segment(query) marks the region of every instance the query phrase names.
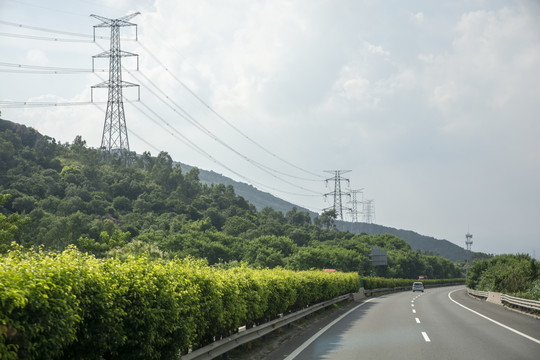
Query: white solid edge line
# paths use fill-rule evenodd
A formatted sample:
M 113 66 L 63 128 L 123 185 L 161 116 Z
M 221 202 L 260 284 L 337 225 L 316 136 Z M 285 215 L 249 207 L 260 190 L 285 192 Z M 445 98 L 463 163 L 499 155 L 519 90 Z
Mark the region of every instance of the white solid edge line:
M 422 332 L 422 335 L 425 341 L 427 342 L 431 342 L 431 341 L 426 332 Z
M 540 344 L 540 340 L 537 339 L 521 332 L 508 326 L 501 323 L 482 314 L 463 305 L 452 299 L 451 294 L 456 291 L 458 291 L 459 290 L 454 290 L 448 293 L 448 295 L 449 299 L 456 304 L 467 310 L 498 325 L 519 335 L 539 344 Z
M 355 310 L 367 303 L 375 299 L 376 298 L 372 298 L 358 305 L 330 323 L 320 330 L 310 338 L 306 341 L 299 347 L 285 358 L 284 360 L 293 360 L 297 356 L 306 348 L 326 331 L 331 327 Z

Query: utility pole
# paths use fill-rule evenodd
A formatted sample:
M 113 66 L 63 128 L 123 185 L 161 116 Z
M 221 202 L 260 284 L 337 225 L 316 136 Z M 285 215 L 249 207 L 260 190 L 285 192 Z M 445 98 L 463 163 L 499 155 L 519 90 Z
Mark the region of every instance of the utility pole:
M 471 247 L 473 243 L 472 239 L 473 235 L 468 232 L 467 231 L 466 238 L 466 248 L 467 252 L 466 271 L 466 278 L 468 278 L 468 271 L 470 266 L 471 258 Z
M 346 181 L 349 185 L 349 179 L 343 178 L 340 176 L 343 174 L 352 171 L 350 170 L 325 170 L 325 172 L 332 173 L 334 174 L 334 176 L 325 180 L 327 185 L 330 180 L 334 180 L 334 191 L 329 193 L 324 194 L 326 200 L 327 195 L 332 195 L 334 200 L 333 208 L 336 212 L 336 217 L 343 221 L 343 216 L 342 195 L 351 195 L 346 192 L 342 192 L 341 187 L 341 182 Z
M 93 86 L 90 88 L 108 88 L 108 99 L 100 151 L 100 155 L 103 157 L 113 154 L 124 156 L 130 153 L 129 144 L 123 102 L 122 87 L 139 87 L 139 100 L 140 98 L 140 90 L 139 85 L 123 81 L 122 74 L 121 58 L 127 56 L 137 56 L 137 71 L 138 69 L 138 55 L 120 50 L 120 27 L 133 26 L 137 25 L 128 21 L 141 13 L 137 12 L 118 19 L 110 19 L 96 15 L 89 15 L 103 22 L 94 26 L 94 43 L 95 41 L 95 32 L 96 28 L 111 27 L 110 49 L 92 57 L 92 68 L 94 68 L 94 58 L 109 58 L 109 80 Z

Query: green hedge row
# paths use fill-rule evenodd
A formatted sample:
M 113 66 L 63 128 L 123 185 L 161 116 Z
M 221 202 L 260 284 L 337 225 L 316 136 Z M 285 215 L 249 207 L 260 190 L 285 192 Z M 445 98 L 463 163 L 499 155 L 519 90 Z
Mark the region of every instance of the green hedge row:
M 371 289 L 390 288 L 406 286 L 412 286 L 413 282 L 417 281 L 421 281 L 425 285 L 439 285 L 457 283 L 465 283 L 465 278 L 447 279 L 424 279 L 420 280 L 416 279 L 392 279 L 377 277 L 362 277 L 361 280 L 363 284 L 365 289 Z
M 280 314 L 347 293 L 359 291 L 360 283 L 359 275 L 349 273 L 325 273 L 321 271 L 255 270 L 243 267 L 224 270 L 211 267 L 201 260 L 187 259 L 162 262 L 142 257 L 121 261 L 117 259 L 99 260 L 70 248 L 63 252 L 55 254 L 14 250 L 0 258 L 0 359 L 159 359 L 177 358 L 179 353 L 191 347 L 202 346 L 220 337 L 236 331 L 238 327 L 262 322 L 274 318 Z

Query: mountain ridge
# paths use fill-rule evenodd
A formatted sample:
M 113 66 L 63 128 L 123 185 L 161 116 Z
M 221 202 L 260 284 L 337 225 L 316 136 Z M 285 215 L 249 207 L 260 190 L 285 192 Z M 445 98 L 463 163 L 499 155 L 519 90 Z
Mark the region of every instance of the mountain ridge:
M 345 230 L 357 234 L 365 233 L 369 235 L 387 234 L 392 234 L 406 241 L 415 250 L 434 253 L 453 261 L 462 260 L 467 259 L 467 251 L 463 248 L 445 239 L 438 239 L 428 236 L 419 234 L 411 230 L 398 229 L 382 225 L 359 222 L 355 223 L 340 221 L 336 221 L 336 227 L 341 230 Z M 221 184 L 233 186 L 235 193 L 250 202 L 259 211 L 268 206 L 272 208 L 276 211 L 280 211 L 284 214 L 296 207 L 298 211 L 308 212 L 312 218 L 319 215 L 317 213 L 279 198 L 269 193 L 259 190 L 253 186 L 245 183 L 239 182 L 210 170 L 206 170 L 198 168 L 200 182 L 208 184 Z M 35 139 L 44 136 L 33 128 L 4 119 L 0 119 L 0 131 L 10 130 L 20 136 L 23 142 L 35 140 Z M 190 165 L 179 162 L 174 162 L 181 167 L 183 173 L 186 173 L 195 166 Z
M 463 248 L 445 239 L 438 239 L 433 237 L 420 234 L 411 230 L 399 229 L 372 223 L 336 221 L 336 227 L 340 230 L 344 230 L 356 234 L 364 233 L 371 235 L 386 234 L 386 233 L 395 235 L 409 243 L 414 250 L 434 253 L 453 261 L 464 260 L 467 258 L 467 251 Z M 285 213 L 295 207 L 300 211 L 308 212 L 312 218 L 319 215 L 310 210 L 286 201 L 266 192 L 259 190 L 253 186 L 245 183 L 239 182 L 213 171 L 204 170 L 199 168 L 199 177 L 201 182 L 209 184 L 217 184 L 232 185 L 236 194 L 240 195 L 255 206 L 259 211 L 263 208 L 267 206 L 271 207 L 275 210 Z M 193 166 L 178 162 L 184 172 L 189 171 Z

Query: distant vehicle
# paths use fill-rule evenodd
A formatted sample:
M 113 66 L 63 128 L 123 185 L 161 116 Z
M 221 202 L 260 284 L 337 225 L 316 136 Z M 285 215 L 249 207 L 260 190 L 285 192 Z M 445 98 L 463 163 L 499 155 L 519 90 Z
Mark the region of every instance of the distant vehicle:
M 421 275 L 417 278 L 420 280 L 427 279 L 427 276 Z
M 424 287 L 422 282 L 414 282 L 412 286 L 412 290 L 413 292 L 418 291 L 424 292 Z

